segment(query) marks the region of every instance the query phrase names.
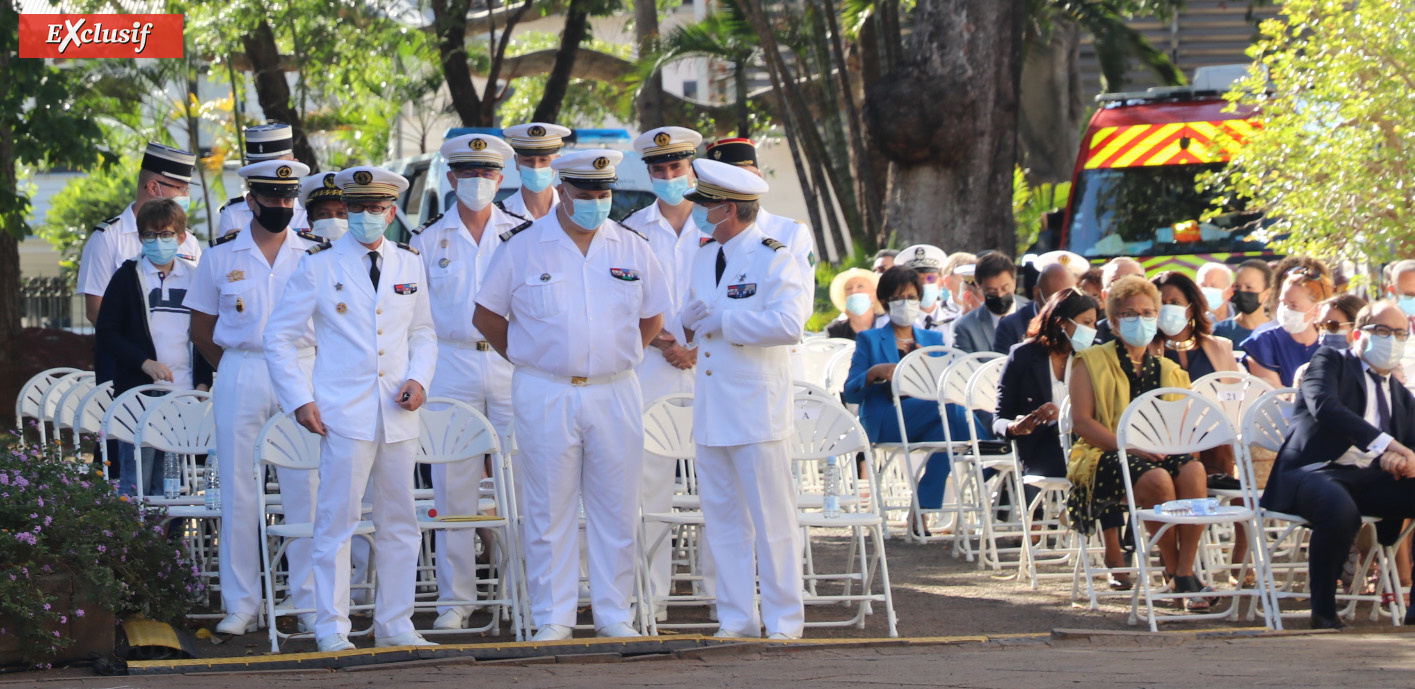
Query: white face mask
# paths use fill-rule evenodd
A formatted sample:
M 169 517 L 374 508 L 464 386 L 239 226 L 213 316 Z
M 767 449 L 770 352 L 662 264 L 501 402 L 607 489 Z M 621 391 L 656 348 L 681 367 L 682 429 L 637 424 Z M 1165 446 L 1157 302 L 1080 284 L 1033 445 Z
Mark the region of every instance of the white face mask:
M 343 236 L 347 231 L 348 227 L 348 220 L 344 218 L 323 218 L 325 219 L 314 220 L 311 225 L 311 233 L 325 238 L 330 241 L 336 240 Z
M 1158 322 L 1159 329 L 1167 336 L 1174 337 L 1180 334 L 1189 324 L 1188 307 L 1171 304 L 1161 306 Z
M 1363 339 L 1361 353 L 1362 358 L 1373 368 L 1381 370 L 1393 370 L 1399 366 L 1402 358 L 1404 348 L 1403 343 L 1397 342 L 1393 336 L 1380 336 L 1362 332 Z
M 1290 308 L 1284 304 L 1279 304 L 1277 309 L 1276 318 L 1281 327 L 1287 332 L 1294 335 L 1305 331 L 1309 326 L 1305 312 L 1295 310 Z
M 893 325 L 901 327 L 912 325 L 917 319 L 920 312 L 920 303 L 918 299 L 900 299 L 889 302 L 889 315 L 890 321 Z
M 478 177 L 473 178 L 460 178 L 457 183 L 456 192 L 459 202 L 474 211 L 480 211 L 492 202 L 500 185 L 496 180 Z

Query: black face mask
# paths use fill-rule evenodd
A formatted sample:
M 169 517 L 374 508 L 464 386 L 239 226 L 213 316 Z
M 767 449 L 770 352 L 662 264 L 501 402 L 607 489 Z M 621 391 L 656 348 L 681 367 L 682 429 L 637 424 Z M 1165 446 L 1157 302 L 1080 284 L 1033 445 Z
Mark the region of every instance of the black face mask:
M 294 211 L 293 207 L 289 208 L 276 206 L 272 207 L 267 207 L 252 199 L 257 209 L 255 217 L 261 226 L 272 233 L 278 233 L 284 231 L 288 226 L 292 219 Z
M 1014 295 L 1010 294 L 987 296 L 985 298 L 985 305 L 988 310 L 994 314 L 999 316 L 1004 315 L 1011 309 L 1014 299 Z
M 1239 312 L 1245 315 L 1250 314 L 1256 311 L 1260 308 L 1259 293 L 1253 292 L 1235 291 L 1231 297 L 1230 301 Z

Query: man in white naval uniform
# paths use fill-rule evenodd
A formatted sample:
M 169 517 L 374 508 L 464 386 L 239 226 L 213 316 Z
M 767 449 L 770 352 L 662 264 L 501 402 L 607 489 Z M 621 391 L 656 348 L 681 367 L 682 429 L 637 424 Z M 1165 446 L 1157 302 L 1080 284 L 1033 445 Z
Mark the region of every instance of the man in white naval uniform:
M 759 207 L 754 225 L 766 236 L 781 241 L 796 260 L 802 276 L 806 279 L 812 295 L 815 289 L 815 271 L 816 259 L 814 239 L 811 229 L 803 223 L 787 217 L 773 215 L 764 208 Z M 745 169 L 762 179 L 756 145 L 751 139 L 743 138 L 720 139 L 707 147 L 706 156 L 710 160 L 730 164 Z
M 275 160 L 294 161 L 293 142 L 293 130 L 288 123 L 270 123 L 246 127 L 244 134 L 247 163 Z M 221 209 L 216 230 L 210 234 L 213 245 L 218 238 L 241 231 L 249 227 L 257 210 L 244 195 L 230 199 Z M 289 226 L 296 230 L 310 230 L 311 226 L 303 200 L 297 196 L 293 214 Z
M 683 198 L 693 187 L 692 159 L 702 138 L 697 132 L 681 127 L 669 126 L 647 131 L 632 142 L 648 168 L 657 201 L 624 217 L 622 224 L 647 236 L 656 259 L 663 271 L 671 302 L 664 315 L 664 327 L 650 344 L 637 371 L 645 406 L 666 395 L 691 392 L 696 352 L 682 345 L 684 338 L 678 318 L 687 290 L 692 259 L 705 238 L 690 219 L 693 203 Z M 646 455 L 642 474 L 641 499 L 644 513 L 672 513 L 676 466 L 672 459 Z M 672 544 L 667 524 L 654 524 L 646 534 L 645 548 L 654 545 L 648 578 L 658 620 L 665 621 L 667 609 L 657 603 L 670 593 L 672 566 Z
M 323 436 L 313 534 L 316 623 L 315 633 L 320 651 L 351 650 L 349 612 L 350 540 L 360 517 L 366 487 L 371 490 L 378 585 L 373 626 L 376 646 L 434 645 L 415 632 L 412 622 L 417 561 L 421 540 L 412 490 L 419 431 L 418 413 L 436 365 L 437 347 L 422 261 L 413 248 L 382 237 L 395 214 L 396 199 L 409 185 L 402 176 L 379 168 L 361 166 L 344 170 L 336 177 L 349 212 L 349 230 L 338 242 L 318 245 L 302 261 L 270 320 L 265 336 L 266 355 L 281 406 L 309 431 Z M 299 374 L 297 341 L 313 322 L 318 348 L 311 382 Z
M 512 392 L 518 447 L 515 470 L 524 535 L 531 613 L 538 641 L 569 639 L 575 623 L 579 575 L 578 506 L 583 499 L 588 545 L 588 567 L 595 629 L 599 637 L 639 636 L 631 623 L 630 600 L 634 593 L 640 477 L 643 445 L 642 398 L 634 367 L 642 360 L 644 347 L 662 330 L 662 315 L 669 301 L 668 287 L 646 238 L 608 218 L 620 151 L 590 149 L 561 157 L 553 163 L 560 177 L 561 206 L 513 236 L 497 251 L 479 293 L 474 325 L 515 367 Z
M 812 300 L 794 259 L 779 241 L 766 237 L 753 223 L 759 197 L 769 189 L 763 179 L 739 168 L 705 159 L 694 162 L 698 187 L 687 197 L 698 205 L 694 212 L 700 225 L 713 227 L 714 242 L 703 247 L 694 259 L 690 296 L 681 318 L 689 341 L 698 347 L 700 356 L 695 383 L 694 436 L 697 446 L 696 466 L 701 502 L 717 574 L 718 638 L 760 637 L 762 625 L 771 639 L 800 638 L 804 625 L 799 532 L 791 471 L 792 387 L 789 346 L 801 338 Z M 755 599 L 759 574 L 761 598 L 760 614 Z
M 162 198 L 172 198 L 184 211 L 189 209 L 190 199 L 188 191 L 196 157 L 191 153 L 156 143 L 148 143 L 142 158 L 134 202 L 121 213 L 98 224 L 84 245 L 80 261 L 77 283 L 78 292 L 85 295 L 85 315 L 90 324 L 96 324 L 103 296 L 112 276 L 124 262 L 140 257 L 142 250 L 136 220 L 136 212 L 149 201 Z M 178 251 L 178 257 L 197 262 L 201 255 L 200 242 L 189 231 Z
M 507 448 L 511 426 L 511 364 L 495 352 L 472 324 L 476 296 L 502 235 L 529 223 L 504 212 L 492 203 L 503 177 L 501 171 L 515 152 L 500 138 L 483 134 L 469 134 L 448 139 L 441 146 L 449 183 L 455 186 L 457 200 L 452 209 L 414 230 L 410 243 L 421 254 L 428 276 L 428 292 L 438 339 L 437 373 L 430 390 L 430 397 L 447 397 L 465 402 L 482 412 L 491 422 Z M 437 579 L 440 600 L 476 600 L 476 532 L 469 530 L 438 530 L 435 534 Z M 477 515 L 485 462 L 474 460 L 431 466 L 435 507 L 440 515 Z M 463 629 L 472 610 L 471 606 L 442 605 L 434 628 L 442 630 Z
M 280 412 L 265 356 L 263 339 L 269 317 L 285 292 L 288 281 L 306 252 L 324 239 L 285 227 L 302 176 L 310 172 L 304 164 L 291 161 L 269 161 L 248 165 L 237 171 L 246 181 L 252 195 L 259 195 L 268 207 L 284 209 L 284 216 L 255 221 L 250 228 L 255 231 L 222 237 L 203 256 L 186 303 L 192 309 L 191 336 L 196 347 L 218 372 L 212 398 L 222 499 L 219 550 L 219 572 L 225 617 L 214 629 L 222 634 L 241 634 L 254 629 L 263 598 L 260 564 L 258 494 L 264 488 L 254 479 L 255 441 L 266 420 Z M 279 479 L 285 521 L 293 524 L 313 521 L 314 477 L 303 471 L 281 472 Z M 298 609 L 314 609 L 309 539 L 295 539 L 287 550 L 292 605 Z M 314 362 L 314 333 L 308 326 L 295 337 L 297 368 L 293 373 L 308 381 Z M 300 615 L 300 632 L 313 631 L 313 613 Z
M 503 211 L 528 220 L 539 219 L 552 211 L 561 201 L 554 187 L 554 171 L 551 163 L 559 157 L 564 137 L 570 136 L 571 130 L 557 124 L 534 122 L 513 126 L 503 130 L 506 141 L 515 151 L 515 161 L 521 186 L 518 191 L 500 202 Z

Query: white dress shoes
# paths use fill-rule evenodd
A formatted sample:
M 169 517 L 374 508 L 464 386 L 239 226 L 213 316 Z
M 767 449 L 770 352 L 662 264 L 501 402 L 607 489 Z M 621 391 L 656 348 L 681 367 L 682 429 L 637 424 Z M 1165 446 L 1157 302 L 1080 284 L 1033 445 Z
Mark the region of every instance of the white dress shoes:
M 255 615 L 240 613 L 233 613 L 225 617 L 214 629 L 216 633 L 228 635 L 239 635 L 257 631 L 257 619 Z
M 602 628 L 596 630 L 596 636 L 604 638 L 632 638 L 644 636 L 627 623 L 621 622 Z
M 433 646 L 439 645 L 425 639 L 415 631 L 410 631 L 405 633 L 391 637 L 378 638 L 375 642 L 375 647 Z
M 355 645 L 350 642 L 345 635 L 339 634 L 324 636 L 318 640 L 318 648 L 320 652 L 335 652 L 356 649 Z
M 573 629 L 568 626 L 552 624 L 548 624 L 540 628 L 537 632 L 530 640 L 534 642 L 541 642 L 567 640 L 572 638 Z

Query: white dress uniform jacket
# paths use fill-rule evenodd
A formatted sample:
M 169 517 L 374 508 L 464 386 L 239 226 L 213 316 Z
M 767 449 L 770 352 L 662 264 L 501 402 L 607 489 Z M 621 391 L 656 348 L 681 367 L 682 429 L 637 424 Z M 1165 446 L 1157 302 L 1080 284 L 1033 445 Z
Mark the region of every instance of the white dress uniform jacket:
M 85 244 L 81 256 L 77 284 L 79 293 L 102 297 L 112 276 L 125 261 L 140 258 L 142 247 L 135 216 L 136 207 L 131 203 L 120 215 L 107 219 L 96 226 Z M 189 232 L 178 250 L 178 257 L 197 263 L 202 253 L 200 245 L 193 233 Z
M 409 379 L 418 381 L 426 391 L 430 386 L 438 353 L 422 260 L 410 247 L 385 240 L 379 245 L 381 275 L 377 291 L 371 283 L 365 257 L 369 250 L 348 233 L 325 249 L 316 249 L 303 258 L 265 332 L 266 354 L 282 408 L 291 413 L 309 402 L 316 402 L 326 428 L 352 439 L 373 441 L 381 423 L 382 437 L 389 444 L 419 437 L 418 414 L 399 408 L 394 393 Z M 313 375 L 319 386 L 315 388 L 299 373 L 295 342 L 312 321 L 319 345 Z
M 254 216 L 244 196 L 231 198 L 226 205 L 221 208 L 217 226 L 217 231 L 213 234 L 213 238 L 223 237 L 229 234 L 242 231 L 250 227 Z M 311 225 L 307 215 L 307 211 L 301 199 L 295 198 L 294 212 L 288 228 L 294 230 L 309 230 Z
M 816 258 L 814 239 L 811 230 L 803 223 L 787 217 L 774 215 L 762 208 L 758 212 L 755 225 L 766 237 L 778 240 L 785 245 L 790 254 L 796 259 L 800 273 L 810 287 L 814 295 Z
M 409 243 L 422 257 L 428 279 L 428 295 L 439 341 L 473 343 L 485 340 L 472 324 L 476 297 L 495 253 L 502 244 L 501 235 L 529 223 L 494 206 L 479 243 L 474 242 L 455 205 L 448 212 L 432 219 L 414 231 Z
M 693 265 L 690 300 L 696 297 L 723 314 L 721 332 L 696 334 L 695 342 L 699 350 L 694 409 L 694 438 L 699 445 L 728 446 L 783 440 L 792 433 L 791 400 L 792 392 L 790 346 L 800 341 L 812 299 L 794 257 L 788 251 L 771 246 L 777 244 L 753 225 L 720 247 L 728 258 L 720 284 L 715 284 L 718 243 L 708 243 L 698 252 Z

